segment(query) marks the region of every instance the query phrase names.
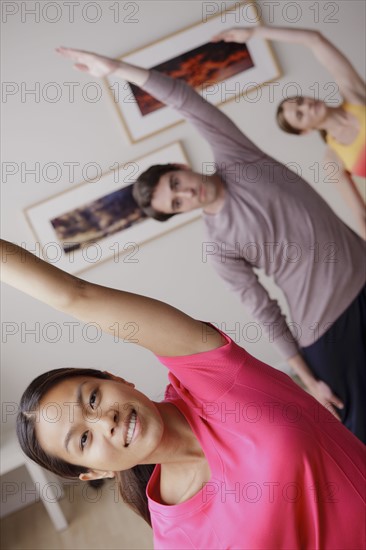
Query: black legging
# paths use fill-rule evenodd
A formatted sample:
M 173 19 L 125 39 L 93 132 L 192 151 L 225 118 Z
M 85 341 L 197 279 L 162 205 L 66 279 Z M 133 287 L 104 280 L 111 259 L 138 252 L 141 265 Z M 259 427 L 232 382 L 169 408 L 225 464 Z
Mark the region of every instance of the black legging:
M 327 383 L 333 391 L 344 403 L 344 409 L 338 410 L 342 421 L 360 440 L 366 443 L 366 285 L 356 298 L 339 318 L 335 321 L 327 332 L 313 344 L 302 349 L 303 355 L 309 366 L 317 377 Z

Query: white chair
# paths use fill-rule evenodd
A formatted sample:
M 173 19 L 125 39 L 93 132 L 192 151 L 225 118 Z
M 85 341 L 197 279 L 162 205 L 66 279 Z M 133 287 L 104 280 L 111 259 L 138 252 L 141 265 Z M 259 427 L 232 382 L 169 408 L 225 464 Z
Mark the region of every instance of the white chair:
M 45 507 L 56 530 L 59 531 L 67 528 L 68 524 L 66 519 L 58 502 L 58 498 L 63 495 L 63 489 L 61 484 L 57 477 L 36 464 L 25 456 L 20 447 L 15 433 L 10 431 L 1 433 L 0 457 L 1 455 L 0 466 L 0 475 L 3 475 L 21 466 L 25 465 L 35 485 L 36 490 Z

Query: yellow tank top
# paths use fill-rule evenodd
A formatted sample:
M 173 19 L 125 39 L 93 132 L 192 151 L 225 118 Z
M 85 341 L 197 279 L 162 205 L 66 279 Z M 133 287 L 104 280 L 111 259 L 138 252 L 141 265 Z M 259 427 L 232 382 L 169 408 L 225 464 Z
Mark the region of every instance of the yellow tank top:
M 353 142 L 347 145 L 342 144 L 337 141 L 327 133 L 326 141 L 330 148 L 335 151 L 342 161 L 347 171 L 351 173 L 362 177 L 366 177 L 366 106 L 362 105 L 356 105 L 344 102 L 342 106 L 344 110 L 353 114 L 360 121 L 360 129 L 358 134 Z

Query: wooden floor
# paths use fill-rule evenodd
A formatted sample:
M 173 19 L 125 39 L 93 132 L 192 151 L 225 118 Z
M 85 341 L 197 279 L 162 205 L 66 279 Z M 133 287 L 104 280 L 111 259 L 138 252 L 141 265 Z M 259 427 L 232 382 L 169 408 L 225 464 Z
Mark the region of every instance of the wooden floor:
M 63 549 L 74 550 L 88 550 L 95 549 L 106 550 L 113 549 L 144 550 L 153 548 L 152 537 L 152 532 L 148 525 L 126 506 L 115 493 L 113 482 L 109 482 L 97 490 L 90 487 L 85 483 L 79 483 L 65 489 L 65 495 L 60 503 L 69 523 L 68 529 L 60 532 L 56 532 L 42 503 L 38 502 L 1 520 L 1 550 L 59 550 Z

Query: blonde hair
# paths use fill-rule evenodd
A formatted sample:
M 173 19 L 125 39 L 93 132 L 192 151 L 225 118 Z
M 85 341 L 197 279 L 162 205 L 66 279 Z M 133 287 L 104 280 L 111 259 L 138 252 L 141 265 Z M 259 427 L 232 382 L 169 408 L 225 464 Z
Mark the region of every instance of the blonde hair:
M 299 96 L 293 96 L 288 98 L 283 99 L 278 106 L 276 114 L 276 118 L 278 125 L 284 132 L 289 133 L 295 135 L 301 135 L 302 131 L 298 129 L 293 127 L 287 120 L 284 113 L 284 106 L 283 108 L 285 102 L 291 100 L 296 100 Z M 324 142 L 326 142 L 327 131 L 320 129 L 322 130 L 318 130 L 321 137 Z

